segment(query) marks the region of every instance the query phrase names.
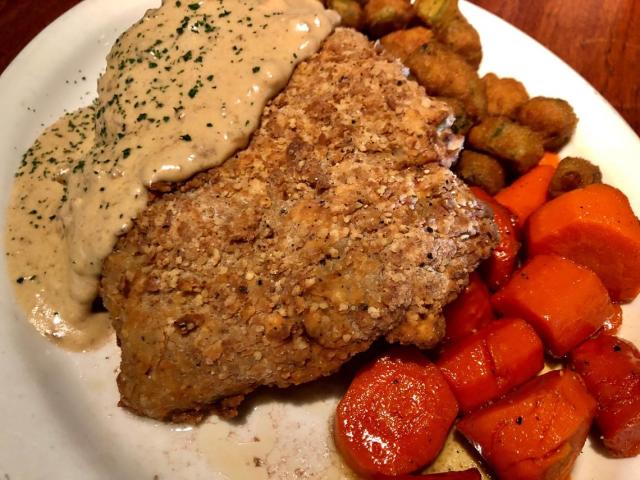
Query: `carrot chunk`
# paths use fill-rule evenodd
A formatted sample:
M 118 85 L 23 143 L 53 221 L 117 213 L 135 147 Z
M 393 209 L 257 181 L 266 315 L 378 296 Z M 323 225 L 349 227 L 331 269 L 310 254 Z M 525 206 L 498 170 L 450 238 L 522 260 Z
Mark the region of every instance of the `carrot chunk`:
M 596 407 L 595 402 L 585 388 L 579 376 L 568 370 L 550 372 L 535 378 L 497 402 L 462 418 L 458 423 L 457 427 L 489 464 L 500 479 L 517 480 L 563 480 L 567 479 L 577 456 L 585 442 Z
M 411 480 L 415 479 L 420 480 L 481 480 L 482 478 L 479 470 L 474 468 L 468 470 L 452 472 L 417 475 L 384 476 L 376 476 L 374 480 Z
M 553 152 L 545 152 L 545 153 L 542 158 L 538 164 L 539 165 L 547 165 L 551 166 L 555 168 L 558 167 L 558 166 L 560 162 L 560 158 L 558 154 Z
M 640 454 L 640 353 L 634 345 L 613 335 L 601 335 L 584 343 L 571 353 L 571 367 L 581 375 L 590 393 L 596 398 L 598 404 L 596 419 L 605 446 L 612 455 L 619 457 L 630 457 Z
M 378 475 L 396 475 L 410 473 L 431 462 L 440 451 L 458 411 L 458 406 L 454 396 L 439 369 L 415 349 L 395 349 L 365 367 L 357 374 L 337 408 L 334 435 L 336 445 L 348 464 L 359 474 L 368 477 Z
M 603 325 L 603 331 L 608 333 L 612 335 L 616 333 L 622 325 L 622 309 L 619 304 L 614 304 L 614 312 L 612 316 L 607 319 Z
M 566 257 L 593 270 L 600 278 L 609 291 L 611 297 L 614 301 L 629 302 L 640 292 L 640 222 L 633 212 L 626 196 L 620 191 L 608 185 L 595 184 L 562 195 L 544 205 L 530 217 L 527 234 L 527 246 L 530 254 L 552 253 Z
M 506 207 L 517 216 L 519 227 L 523 227 L 526 221 L 530 215 L 547 201 L 547 194 L 550 183 L 555 171 L 554 167 L 546 165 L 539 165 L 520 177 L 511 184 L 496 194 L 494 198 L 497 202 Z
M 553 255 L 538 255 L 530 260 L 523 268 L 514 274 L 509 283 L 492 297 L 493 304 L 497 311 L 506 316 L 521 318 L 530 323 L 542 338 L 547 348 L 554 356 L 561 357 L 597 331 L 605 322 L 616 314 L 616 307 L 611 303 L 606 289 L 595 273 L 590 270 L 567 259 Z
M 451 341 L 455 341 L 474 333 L 480 328 L 489 323 L 495 319 L 491 302 L 491 297 L 487 287 L 477 273 L 473 272 L 469 277 L 469 284 L 458 297 L 457 299 L 445 307 L 443 312 L 446 320 L 446 338 Z
M 449 383 L 463 412 L 468 412 L 500 396 L 535 376 L 542 369 L 544 360 L 543 345 L 537 334 L 525 321 L 517 319 L 505 319 L 491 323 L 473 335 L 445 347 L 439 359 L 436 363 Z
M 494 250 L 492 254 L 482 265 L 481 270 L 489 288 L 495 290 L 506 283 L 517 266 L 520 243 L 518 240 L 518 233 L 515 227 L 517 220 L 513 214 L 505 207 L 498 203 L 489 195 L 481 189 L 477 187 L 470 187 L 470 189 L 476 196 L 479 200 L 485 202 L 493 210 L 494 218 L 500 238 L 499 244 Z

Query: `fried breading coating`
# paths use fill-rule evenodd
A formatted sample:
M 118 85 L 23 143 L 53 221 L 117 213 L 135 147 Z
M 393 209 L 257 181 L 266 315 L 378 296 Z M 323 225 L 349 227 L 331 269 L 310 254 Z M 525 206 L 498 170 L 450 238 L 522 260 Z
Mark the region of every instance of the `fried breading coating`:
M 327 7 L 336 11 L 340 14 L 341 20 L 341 26 L 350 27 L 358 30 L 362 28 L 364 24 L 364 12 L 362 7 L 357 0 L 329 0 L 327 3 Z
M 364 21 L 366 29 L 373 38 L 377 38 L 397 30 L 405 28 L 414 17 L 415 13 L 409 0 L 368 0 L 364 7 Z
M 465 149 L 462 153 L 459 161 L 456 167 L 456 172 L 458 176 L 470 185 L 478 186 L 491 195 L 495 195 L 499 191 L 506 186 L 506 173 L 500 162 L 491 156 Z
M 487 99 L 487 114 L 495 116 L 500 116 L 513 117 L 519 107 L 529 100 L 529 96 L 523 84 L 517 80 L 512 78 L 501 78 L 493 73 L 488 73 L 481 79 L 485 86 Z
M 489 116 L 470 130 L 467 138 L 469 143 L 473 148 L 492 155 L 498 158 L 516 175 L 522 175 L 535 166 L 540 160 L 544 153 L 543 143 L 540 135 L 527 127 L 520 125 L 505 117 L 499 117 Z
M 414 7 L 418 16 L 427 26 L 439 28 L 449 23 L 459 14 L 458 1 L 456 0 L 415 0 Z
M 386 35 L 379 40 L 382 46 L 391 54 L 404 62 L 409 55 L 419 47 L 431 41 L 434 37 L 434 33 L 426 27 L 419 26 L 409 29 L 396 31 Z
M 596 183 L 602 183 L 602 174 L 599 167 L 585 159 L 578 157 L 565 157 L 559 164 L 553 176 L 549 186 L 549 196 L 554 199 L 564 193 Z
M 470 273 L 498 240 L 490 214 L 446 167 L 458 152 L 461 140 L 447 131 L 451 113 L 443 103 L 428 98 L 421 87 L 405 78 L 398 62 L 375 50 L 365 37 L 350 29 L 337 29 L 317 55 L 297 67 L 286 89 L 269 104 L 248 148 L 220 165 L 153 199 L 105 262 L 102 286 L 103 301 L 111 313 L 122 355 L 118 384 L 122 405 L 139 414 L 163 420 L 197 421 L 214 408 L 227 415 L 235 415 L 242 397 L 261 385 L 281 387 L 303 383 L 334 372 L 345 362 L 380 338 L 427 347 L 435 345 L 445 332 L 441 309 L 463 288 Z
M 460 99 L 449 97 L 435 97 L 438 99 L 446 103 L 452 110 L 455 117 L 455 120 L 451 128 L 456 133 L 462 135 L 466 135 L 473 125 L 473 120 L 470 115 L 467 114 L 464 103 Z
M 458 98 L 463 104 L 466 112 L 472 119 L 479 119 L 485 116 L 486 110 L 486 96 L 484 86 L 480 80 L 474 68 L 467 63 L 462 57 L 438 41 L 433 41 L 422 46 L 416 50 L 407 58 L 405 63 L 420 84 L 425 87 L 428 94 L 435 96 Z
M 437 29 L 437 36 L 438 40 L 455 52 L 462 56 L 473 68 L 478 69 L 482 59 L 482 48 L 479 35 L 475 29 L 462 14 L 458 13 L 450 21 Z
M 543 97 L 534 97 L 519 107 L 516 116 L 518 122 L 540 133 L 543 139 L 545 149 L 553 151 L 557 151 L 567 144 L 575 131 L 578 122 L 578 118 L 570 104 L 563 99 Z

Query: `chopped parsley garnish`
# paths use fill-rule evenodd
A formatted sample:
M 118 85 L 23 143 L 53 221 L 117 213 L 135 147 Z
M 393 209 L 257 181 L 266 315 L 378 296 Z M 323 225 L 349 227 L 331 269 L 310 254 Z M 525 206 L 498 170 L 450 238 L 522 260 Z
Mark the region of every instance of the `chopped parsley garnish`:
M 80 160 L 74 167 L 73 169 L 73 173 L 76 173 L 84 170 L 85 162 L 84 160 Z

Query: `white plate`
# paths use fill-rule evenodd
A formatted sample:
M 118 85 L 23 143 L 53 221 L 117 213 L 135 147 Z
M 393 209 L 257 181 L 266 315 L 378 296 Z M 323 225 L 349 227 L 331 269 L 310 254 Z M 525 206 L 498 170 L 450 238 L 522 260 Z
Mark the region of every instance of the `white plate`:
M 271 478 L 341 478 L 345 475 L 332 448 L 329 432 L 330 416 L 341 386 L 326 382 L 299 389 L 255 396 L 250 401 L 245 419 L 230 424 L 211 417 L 200 429 L 178 428 L 134 417 L 115 406 L 118 398 L 114 380 L 120 354 L 113 343 L 94 353 L 74 354 L 58 350 L 34 332 L 16 308 L 3 256 L 0 260 L 0 411 L 3 417 L 0 438 L 0 479 L 152 479 L 157 474 L 160 479 Z M 86 0 L 53 23 L 29 44 L 0 77 L 0 226 L 4 225 L 6 204 L 13 176 L 20 157 L 42 129 L 65 112 L 90 102 L 95 94 L 97 78 L 107 52 L 117 35 L 140 17 L 147 8 L 157 6 L 160 0 Z M 463 4 L 464 12 L 480 33 L 486 57 L 481 70 L 521 78 L 531 93 L 565 98 L 574 106 L 581 120 L 573 141 L 565 153 L 582 155 L 599 163 L 607 180 L 627 193 L 637 213 L 640 209 L 640 191 L 636 186 L 640 178 L 637 161 L 640 156 L 640 139 L 593 88 L 554 55 L 511 26 L 473 5 Z M 586 446 L 572 479 L 632 478 L 640 468 L 640 459 L 610 461 Z M 640 343 L 640 301 L 624 307 L 624 336 Z M 254 456 L 264 464 L 255 466 Z

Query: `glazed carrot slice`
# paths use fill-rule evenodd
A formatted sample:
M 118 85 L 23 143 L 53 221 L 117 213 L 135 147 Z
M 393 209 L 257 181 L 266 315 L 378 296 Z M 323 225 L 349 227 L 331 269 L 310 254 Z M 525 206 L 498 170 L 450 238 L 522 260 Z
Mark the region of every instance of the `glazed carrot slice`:
M 462 418 L 456 427 L 478 451 L 501 479 L 510 480 L 566 480 L 585 441 L 594 415 L 596 404 L 587 391 L 578 375 L 568 370 L 550 372 L 535 378 L 497 402 Z
M 555 171 L 554 167 L 547 165 L 539 165 L 520 177 L 511 184 L 496 194 L 494 198 L 497 202 L 506 207 L 517 216 L 519 228 L 522 228 L 530 215 L 547 201 L 547 194 L 550 183 Z
M 446 381 L 436 366 L 415 349 L 395 349 L 365 367 L 357 374 L 337 408 L 334 433 L 336 445 L 348 464 L 359 474 L 368 477 L 379 475 L 396 475 L 410 473 L 431 462 L 440 451 L 458 411 L 458 405 Z
M 481 480 L 482 478 L 479 470 L 474 468 L 468 470 L 452 472 L 417 475 L 384 476 L 379 476 L 375 477 L 375 480 L 411 480 L 415 479 L 420 480 Z
M 615 301 L 627 302 L 632 300 L 640 291 L 640 222 L 633 212 L 626 196 L 620 191 L 608 185 L 595 184 L 562 195 L 544 205 L 530 217 L 527 232 L 527 244 L 530 255 L 549 253 L 561 255 L 590 268 L 598 275 L 609 291 L 611 298 Z
M 640 353 L 634 345 L 613 335 L 599 335 L 598 337 L 588 340 L 570 354 L 572 368 L 580 374 L 591 394 L 596 398 L 598 405 L 596 420 L 604 445 L 614 457 L 630 457 L 640 454 Z
M 530 323 L 542 338 L 549 352 L 556 357 L 561 357 L 597 331 L 607 320 L 616 315 L 616 307 L 611 303 L 606 289 L 597 276 L 591 270 L 562 257 L 551 255 L 538 255 L 530 260 L 522 269 L 515 273 L 508 284 L 492 297 L 494 308 L 505 316 L 521 318 Z
M 542 369 L 544 361 L 543 344 L 531 326 L 519 319 L 504 319 L 490 323 L 475 334 L 446 346 L 436 363 L 449 383 L 463 412 L 469 412 L 490 401 L 495 399 L 533 377 Z
M 553 152 L 545 152 L 545 153 L 542 158 L 538 164 L 539 165 L 547 165 L 551 166 L 555 168 L 558 167 L 558 166 L 560 162 L 560 158 L 558 154 Z
M 495 199 L 478 187 L 470 187 L 470 189 L 476 196 L 479 200 L 485 202 L 493 210 L 495 222 L 499 233 L 500 239 L 499 243 L 492 254 L 483 264 L 481 268 L 481 272 L 490 289 L 495 290 L 506 283 L 517 266 L 518 260 L 518 253 L 520 249 L 520 243 L 518 240 L 518 233 L 516 229 L 517 220 L 513 214 L 505 207 L 496 202 Z
M 495 317 L 491 303 L 491 296 L 487 287 L 477 273 L 473 272 L 469 277 L 469 284 L 458 297 L 457 299 L 445 307 L 443 311 L 446 321 L 446 338 L 450 341 L 456 341 L 476 332 L 480 328 L 494 320 Z
M 616 333 L 622 325 L 623 318 L 622 313 L 622 309 L 619 304 L 614 304 L 614 311 L 613 315 L 606 320 L 603 326 L 602 330 L 607 333 L 612 335 Z

